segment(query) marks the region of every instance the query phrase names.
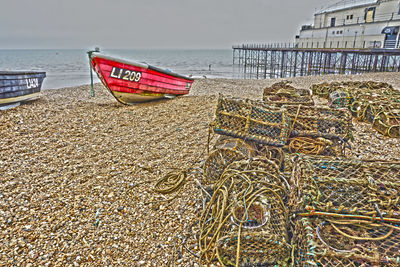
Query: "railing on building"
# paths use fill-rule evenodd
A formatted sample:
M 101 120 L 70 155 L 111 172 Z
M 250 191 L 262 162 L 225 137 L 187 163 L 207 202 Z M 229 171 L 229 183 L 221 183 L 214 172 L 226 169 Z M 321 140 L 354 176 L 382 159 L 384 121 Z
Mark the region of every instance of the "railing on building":
M 343 0 L 332 5 L 325 7 L 318 11 L 318 13 L 330 12 L 335 11 L 339 9 L 348 8 L 362 5 L 373 4 L 377 2 L 377 0 Z
M 345 19 L 339 21 L 342 23 L 339 23 L 335 24 L 335 27 L 346 26 L 354 25 L 362 23 L 367 23 L 380 22 L 396 20 L 400 20 L 400 14 L 396 13 L 392 12 L 394 13 L 388 13 L 378 14 L 373 17 L 370 21 L 367 20 L 363 17 L 359 17 L 351 19 Z
M 358 17 L 350 19 L 348 19 L 336 20 L 334 27 L 348 26 L 360 24 L 368 23 L 392 21 L 395 20 L 400 20 L 400 13 L 398 12 L 391 12 L 393 13 L 388 13 L 376 14 L 371 20 L 367 20 L 364 16 L 362 17 Z M 302 26 L 302 30 L 311 30 L 324 28 L 328 28 L 332 27 L 330 24 L 328 25 L 319 25 L 319 27 L 315 25 L 304 25 Z

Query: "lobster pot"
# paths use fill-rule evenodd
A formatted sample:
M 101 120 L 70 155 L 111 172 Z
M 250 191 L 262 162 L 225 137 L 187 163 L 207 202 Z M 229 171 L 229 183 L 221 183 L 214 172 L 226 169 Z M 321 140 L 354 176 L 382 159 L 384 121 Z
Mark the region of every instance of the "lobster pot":
M 311 87 L 311 89 L 313 94 L 326 99 L 329 99 L 329 94 L 334 91 L 338 90 L 342 90 L 343 88 L 341 84 L 336 82 L 332 83 L 328 83 L 324 82 L 326 83 L 314 84 Z
M 338 91 L 333 91 L 333 92 L 329 94 L 329 106 L 332 108 L 348 108 L 352 101 L 352 97 L 351 96 L 348 92 L 341 90 L 336 90 Z
M 382 111 L 381 108 L 375 105 L 367 103 L 365 103 L 363 107 L 363 111 L 361 117 L 362 121 L 366 122 L 373 123 L 374 120 L 376 115 L 381 111 Z
M 384 89 L 393 89 L 392 85 L 389 84 L 384 82 L 366 81 L 346 81 L 348 82 L 343 82 L 341 83 L 342 85 L 343 86 L 355 89 L 373 90 Z
M 325 218 L 298 218 L 295 223 L 293 239 L 294 247 L 294 266 L 343 266 L 347 267 L 364 266 L 399 266 L 400 252 L 400 233 L 399 228 L 391 224 L 385 223 L 374 223 L 366 221 L 352 220 L 340 220 Z
M 374 221 L 380 220 L 383 218 L 400 218 L 400 162 L 377 162 L 361 161 L 341 159 L 334 159 L 326 157 L 317 157 L 303 156 L 297 158 L 294 165 L 294 169 L 291 181 L 294 184 L 296 195 L 291 195 L 295 198 L 291 203 L 296 203 L 294 209 L 295 211 L 312 214 L 325 213 L 345 214 L 356 215 L 367 220 Z
M 285 111 L 286 110 L 268 107 L 261 102 L 235 98 L 230 98 L 220 95 L 218 101 L 215 121 L 211 124 L 215 133 L 244 139 L 246 140 L 269 145 L 283 146 L 287 141 L 290 122 Z
M 363 121 L 363 116 L 364 108 L 366 103 L 358 100 L 354 100 L 349 106 L 350 111 L 353 117 L 357 118 L 357 120 L 362 121 Z
M 364 95 L 368 94 L 373 95 L 377 97 L 388 96 L 396 96 L 392 99 L 397 99 L 398 90 L 397 92 L 390 84 L 378 82 L 371 81 L 365 82 L 360 82 L 358 81 L 354 82 L 347 82 L 337 83 L 339 82 L 315 84 L 311 87 L 313 94 L 328 99 L 331 93 L 338 91 L 344 91 L 348 93 L 352 98 L 358 99 L 362 99 Z
M 264 158 L 266 158 L 276 163 L 280 170 L 283 170 L 285 162 L 285 155 L 284 150 L 280 147 L 264 145 L 258 145 L 257 154 L 257 156 Z
M 277 95 L 264 95 L 264 100 L 265 104 L 280 107 L 284 105 L 296 105 L 301 104 L 307 106 L 313 106 L 314 102 L 311 96 L 288 96 L 276 94 Z
M 307 89 L 297 89 L 292 86 L 287 82 L 281 82 L 273 84 L 271 87 L 264 88 L 263 99 L 266 104 L 281 107 L 279 106 L 286 105 L 291 105 L 300 104 L 309 106 L 313 106 L 314 102 L 312 98 L 311 91 Z
M 380 111 L 374 118 L 372 126 L 375 129 L 380 133 L 386 136 L 388 136 L 392 138 L 400 138 L 400 113 L 396 112 L 388 112 Z
M 243 141 L 242 139 L 225 137 L 219 139 L 215 145 L 213 150 L 208 156 L 203 166 L 203 185 L 213 185 L 220 177 L 227 166 L 233 162 L 245 159 L 250 159 L 256 155 L 256 147 L 251 143 Z
M 374 103 L 371 101 L 355 100 L 350 106 L 350 110 L 353 116 L 357 118 L 358 121 L 366 122 L 372 124 L 374 120 L 376 115 L 384 110 L 382 106 L 379 104 L 382 102 L 378 102 Z
M 396 90 L 392 88 L 390 89 L 388 89 L 382 92 L 391 100 L 389 101 L 391 101 L 395 103 L 400 103 L 400 91 L 398 90 Z
M 358 91 L 356 92 L 352 92 L 353 97 L 357 99 L 358 100 L 365 102 L 370 102 L 372 103 L 376 101 L 383 102 L 389 102 L 391 101 L 385 93 L 380 91 L 374 91 L 368 92 L 362 91 Z
M 289 118 L 293 122 L 291 136 L 300 136 L 321 137 L 329 139 L 340 139 L 347 140 L 351 134 L 353 126 L 352 123 L 351 114 L 346 110 L 340 110 L 318 107 L 297 106 L 294 105 L 290 106 L 286 106 Z
M 310 90 L 304 89 L 299 89 L 292 86 L 290 81 L 282 81 L 273 84 L 269 87 L 266 87 L 264 90 L 264 95 L 273 95 L 283 91 L 292 92 L 297 92 L 297 94 L 305 96 L 307 96 L 311 95 L 311 94 Z
M 394 138 L 400 138 L 400 103 L 377 101 L 372 104 L 372 101 L 368 102 L 356 101 L 351 104 L 350 109 L 353 116 L 357 117 L 357 120 L 367 122 L 372 124 L 373 128 L 383 135 L 388 136 Z
M 215 185 L 213 195 L 202 214 L 200 221 L 200 229 L 199 244 L 201 264 L 210 264 L 218 260 L 222 266 L 245 266 L 264 266 L 268 265 L 286 266 L 290 256 L 290 250 L 288 232 L 288 212 L 285 206 L 287 199 L 288 184 L 279 174 L 279 170 L 276 164 L 266 159 L 257 159 L 251 160 L 238 161 L 231 164 L 223 174 Z

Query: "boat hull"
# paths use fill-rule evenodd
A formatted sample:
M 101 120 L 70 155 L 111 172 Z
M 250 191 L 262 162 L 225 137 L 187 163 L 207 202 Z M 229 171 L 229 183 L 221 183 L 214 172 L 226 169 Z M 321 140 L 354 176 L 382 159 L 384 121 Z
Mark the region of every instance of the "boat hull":
M 34 100 L 40 97 L 40 92 L 43 81 L 46 76 L 46 72 L 16 72 L 2 71 L 0 74 L 0 107 L 2 107 L 2 110 L 11 107 L 16 106 L 17 103 Z
M 132 104 L 150 101 L 182 95 L 188 94 L 194 80 L 190 78 L 151 66 L 144 63 L 130 62 L 105 56 L 93 55 L 91 58 L 91 65 L 105 86 L 118 101 L 124 104 Z
M 140 103 L 146 102 L 153 101 L 165 98 L 165 94 L 148 94 L 148 95 L 141 93 L 143 94 L 137 93 L 130 93 L 114 91 L 111 91 L 112 95 L 119 101 L 127 104 Z

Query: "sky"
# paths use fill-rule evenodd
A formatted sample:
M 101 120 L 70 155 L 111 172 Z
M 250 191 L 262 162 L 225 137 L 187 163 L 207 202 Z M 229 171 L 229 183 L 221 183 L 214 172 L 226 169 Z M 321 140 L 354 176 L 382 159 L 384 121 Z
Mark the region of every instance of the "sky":
M 335 3 L 337 0 L 0 0 L 0 49 L 87 49 L 97 46 L 107 49 L 229 49 L 234 45 L 245 43 L 262 43 L 293 42 L 295 36 L 299 31 L 301 25 L 312 22 L 314 12 L 322 7 Z

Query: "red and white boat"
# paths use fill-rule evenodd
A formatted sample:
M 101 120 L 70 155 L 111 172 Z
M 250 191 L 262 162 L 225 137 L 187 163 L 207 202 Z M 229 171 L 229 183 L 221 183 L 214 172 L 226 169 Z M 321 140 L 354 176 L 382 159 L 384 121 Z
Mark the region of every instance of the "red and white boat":
M 172 98 L 176 96 L 188 94 L 194 79 L 152 66 L 145 63 L 134 62 L 118 59 L 112 57 L 96 54 L 89 54 L 91 66 L 95 71 L 104 85 L 118 101 L 124 104 L 132 104 L 165 98 Z

